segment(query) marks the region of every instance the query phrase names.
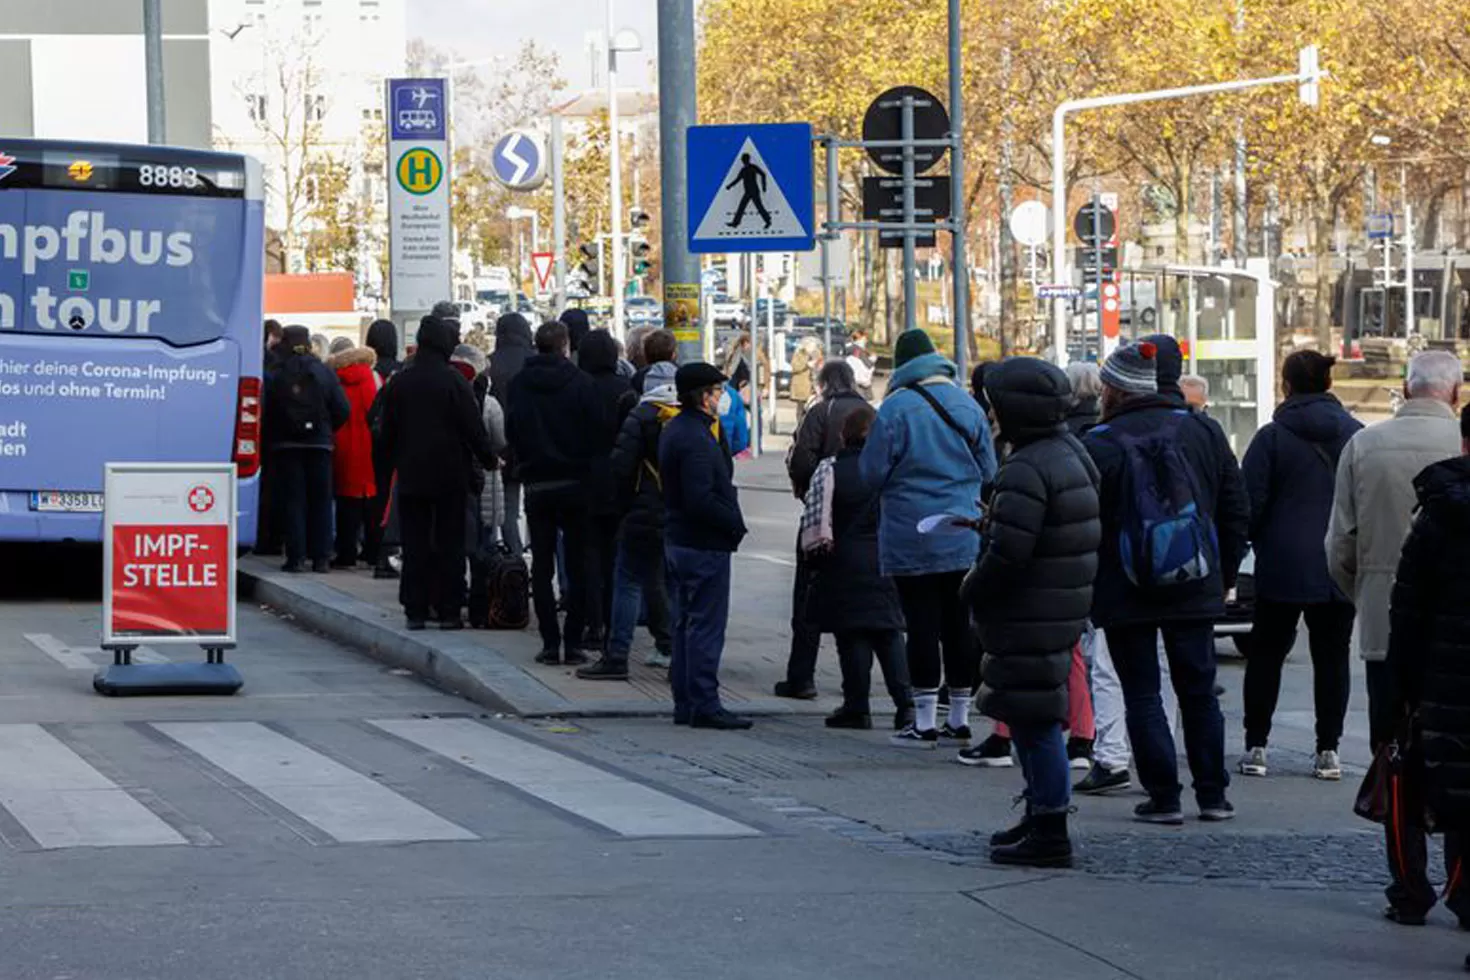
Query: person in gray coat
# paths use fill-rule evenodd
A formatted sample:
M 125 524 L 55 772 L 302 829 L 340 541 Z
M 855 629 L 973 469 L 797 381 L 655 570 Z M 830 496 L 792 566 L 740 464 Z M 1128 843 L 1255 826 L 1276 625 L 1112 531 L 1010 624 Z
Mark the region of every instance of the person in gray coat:
M 1375 754 L 1381 744 L 1397 738 L 1402 716 L 1403 695 L 1387 661 L 1391 630 L 1390 601 L 1403 546 L 1418 502 L 1413 480 L 1428 466 L 1459 455 L 1461 439 L 1455 408 L 1459 402 L 1464 370 L 1458 358 L 1446 351 L 1432 350 L 1418 354 L 1410 361 L 1404 392 L 1406 399 L 1392 419 L 1362 429 L 1347 442 L 1337 466 L 1332 510 L 1325 540 L 1328 568 L 1339 589 L 1356 603 L 1357 623 L 1355 637 L 1360 654 L 1366 662 L 1370 745 Z M 1406 924 L 1422 924 L 1423 919 L 1411 902 L 1414 890 L 1409 882 L 1423 873 L 1422 867 L 1406 869 L 1393 855 L 1413 852 L 1421 865 L 1425 854 L 1424 827 L 1390 818 L 1385 825 L 1391 882 L 1386 891 L 1386 918 Z

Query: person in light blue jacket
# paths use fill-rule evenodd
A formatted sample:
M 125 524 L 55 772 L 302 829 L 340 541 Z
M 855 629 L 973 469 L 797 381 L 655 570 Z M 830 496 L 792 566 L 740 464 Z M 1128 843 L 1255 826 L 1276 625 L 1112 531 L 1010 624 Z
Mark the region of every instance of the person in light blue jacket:
M 865 480 L 881 495 L 879 538 L 881 570 L 896 581 L 906 622 L 908 659 L 914 686 L 915 722 L 891 737 L 896 746 L 934 750 L 942 737 L 968 745 L 971 693 L 978 683 L 979 659 L 959 586 L 979 552 L 980 538 L 974 534 L 920 534 L 916 524 L 926 516 L 943 513 L 979 520 L 981 486 L 994 478 L 998 467 L 989 424 L 976 402 L 956 382 L 957 366 L 936 351 L 930 337 L 920 329 L 901 333 L 894 348 L 895 369 L 859 464 Z M 941 666 L 950 690 L 948 722 L 941 729 L 936 722 Z

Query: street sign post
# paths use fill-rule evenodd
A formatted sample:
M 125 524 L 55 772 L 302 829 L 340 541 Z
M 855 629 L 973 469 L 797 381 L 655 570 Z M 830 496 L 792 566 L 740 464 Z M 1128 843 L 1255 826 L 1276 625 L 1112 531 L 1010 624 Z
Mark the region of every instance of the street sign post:
M 93 687 L 102 694 L 233 693 L 244 683 L 233 667 L 223 663 L 224 650 L 236 646 L 236 472 L 232 463 L 107 463 L 104 481 L 104 561 L 102 647 L 114 651 L 115 665 L 96 674 Z M 208 652 L 205 664 L 132 664 L 131 651 L 145 642 L 149 645 L 180 644 L 199 645 Z
M 914 86 L 898 86 L 885 92 L 871 103 L 865 114 L 862 132 L 863 142 L 889 142 L 903 139 L 903 100 L 908 97 L 913 99 L 913 139 L 940 140 L 948 134 L 950 127 L 949 114 L 938 98 L 925 90 Z M 893 175 L 903 175 L 905 154 L 902 147 L 868 147 L 866 152 L 876 166 Z M 914 173 L 926 173 L 945 155 L 945 147 L 917 147 L 913 151 Z
M 555 252 L 535 252 L 530 255 L 531 264 L 537 287 L 539 292 L 545 293 L 550 284 L 555 264 Z
M 1375 213 L 1367 216 L 1367 239 L 1372 240 L 1391 240 L 1395 233 L 1395 221 L 1393 213 Z
M 904 182 L 901 177 L 863 177 L 863 219 L 890 222 L 902 222 L 904 215 L 903 196 Z M 914 218 L 919 221 L 944 219 L 950 216 L 952 194 L 949 176 L 918 177 L 913 181 L 914 199 Z M 902 248 L 905 234 L 900 231 L 879 231 L 880 248 Z M 915 235 L 916 247 L 934 247 L 937 237 L 932 233 Z
M 1036 287 L 1036 294 L 1039 299 L 1046 300 L 1069 300 L 1079 298 L 1082 294 L 1082 288 L 1069 284 L 1041 284 Z
M 804 123 L 752 125 L 693 126 L 687 130 L 687 183 L 690 201 L 688 230 L 689 250 L 694 253 L 810 251 L 815 247 L 815 192 L 811 125 Z
M 539 188 L 546 180 L 548 156 L 539 136 L 527 130 L 510 130 L 495 143 L 491 155 L 492 174 L 501 185 L 512 191 L 530 191 Z
M 1009 225 L 1012 235 L 1018 243 L 1028 248 L 1036 248 L 1045 243 L 1048 212 L 1046 205 L 1039 201 L 1031 200 L 1017 205 L 1012 211 L 1009 217 Z
M 451 296 L 452 237 L 447 104 L 444 78 L 388 80 L 386 84 L 389 179 L 388 183 L 390 294 L 392 317 L 401 324 L 430 311 L 434 304 Z

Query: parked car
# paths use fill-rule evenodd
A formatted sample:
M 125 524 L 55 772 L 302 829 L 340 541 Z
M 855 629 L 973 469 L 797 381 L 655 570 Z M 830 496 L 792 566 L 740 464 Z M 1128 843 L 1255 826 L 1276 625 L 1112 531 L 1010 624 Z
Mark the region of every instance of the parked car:
M 846 356 L 849 342 L 849 337 L 846 325 L 842 320 L 834 318 L 831 321 L 831 342 L 827 352 L 829 357 L 835 356 L 840 357 Z M 796 316 L 792 321 L 792 329 L 811 333 L 819 338 L 824 336 L 825 330 L 822 316 Z
M 646 296 L 640 296 L 627 299 L 624 306 L 626 324 L 631 327 L 640 326 L 662 327 L 664 320 L 662 305 L 655 298 Z
M 746 321 L 746 310 L 744 306 L 737 298 L 721 293 L 715 293 L 710 300 L 711 315 L 716 326 L 740 326 Z
M 767 322 L 767 306 L 771 308 L 775 325 L 780 328 L 785 326 L 790 314 L 788 303 L 778 298 L 758 298 L 755 304 L 753 320 L 756 326 L 764 327 Z
M 484 305 L 476 301 L 461 301 L 454 304 L 459 311 L 461 324 L 467 329 L 477 329 L 484 330 L 489 326 L 493 326 L 494 319 L 488 316 L 488 312 Z

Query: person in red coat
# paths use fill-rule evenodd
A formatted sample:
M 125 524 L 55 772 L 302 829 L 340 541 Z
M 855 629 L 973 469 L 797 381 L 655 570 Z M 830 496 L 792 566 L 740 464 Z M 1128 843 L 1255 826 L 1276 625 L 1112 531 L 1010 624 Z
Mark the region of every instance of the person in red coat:
M 335 432 L 335 451 L 333 457 L 336 528 L 334 567 L 351 568 L 358 562 L 360 540 L 377 490 L 374 475 L 372 437 L 368 422 L 368 413 L 381 382 L 374 368 L 377 356 L 370 347 L 353 347 L 332 355 L 327 364 L 337 375 L 350 407 L 349 421 Z

